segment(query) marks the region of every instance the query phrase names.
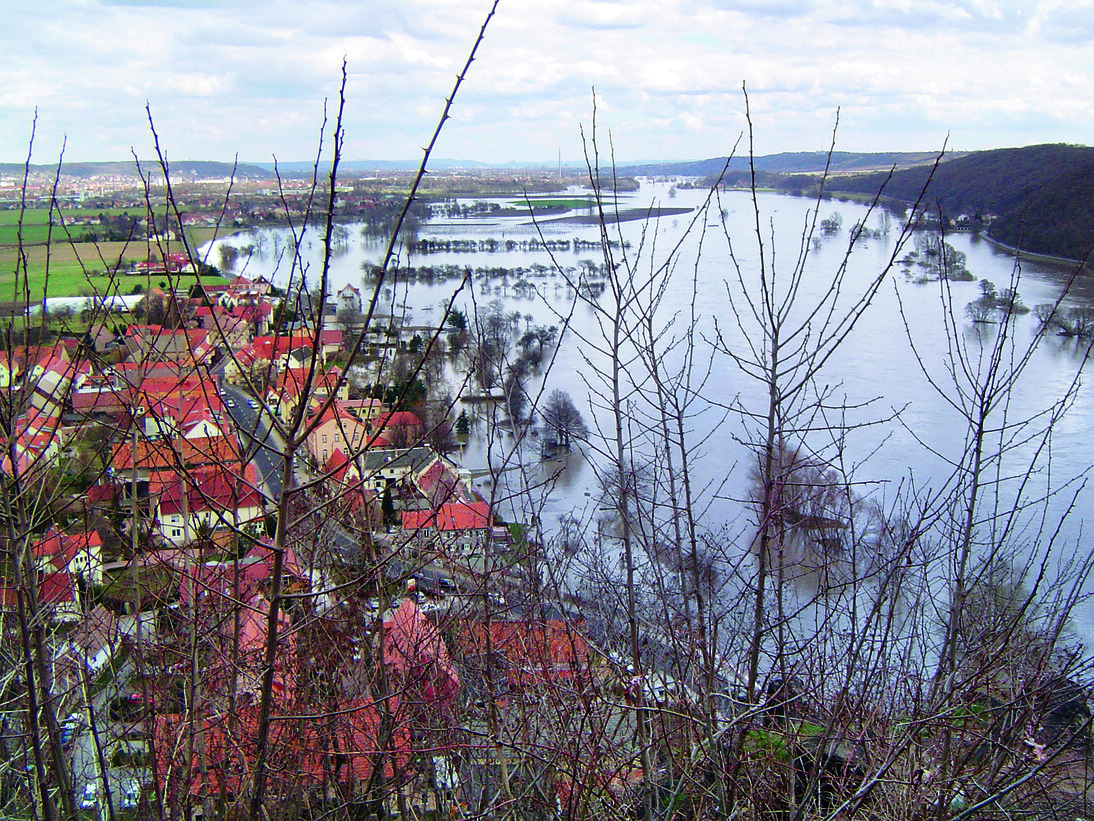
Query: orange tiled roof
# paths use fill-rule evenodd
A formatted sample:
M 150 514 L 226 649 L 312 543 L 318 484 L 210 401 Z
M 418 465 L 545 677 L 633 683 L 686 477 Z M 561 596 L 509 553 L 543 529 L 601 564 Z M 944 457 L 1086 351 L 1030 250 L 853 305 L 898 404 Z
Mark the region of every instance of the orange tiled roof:
M 154 441 L 138 440 L 135 459 L 132 442 L 125 442 L 115 446 L 112 462 L 115 471 L 133 470 L 136 460 L 136 468 L 144 470 L 173 468 L 182 469 L 195 466 L 219 464 L 228 465 L 240 462 L 241 456 L 239 442 L 225 436 L 213 437 L 199 437 L 192 439 L 160 440 Z
M 403 512 L 402 522 L 404 530 L 413 530 L 429 528 L 445 531 L 483 530 L 492 527 L 492 514 L 487 502 L 469 502 L 459 501 L 442 504 L 438 510 L 412 510 Z
M 43 557 L 50 556 L 54 557 L 54 562 L 59 568 L 67 566 L 73 557 L 79 552 L 99 549 L 103 545 L 97 531 L 92 530 L 83 532 L 70 534 L 55 531 L 33 545 L 32 552 L 35 557 Z

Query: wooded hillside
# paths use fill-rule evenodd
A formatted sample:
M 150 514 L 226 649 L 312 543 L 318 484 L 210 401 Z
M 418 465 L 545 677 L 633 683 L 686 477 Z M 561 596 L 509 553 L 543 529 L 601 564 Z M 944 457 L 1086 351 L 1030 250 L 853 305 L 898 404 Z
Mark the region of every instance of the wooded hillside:
M 927 201 L 949 218 L 962 213 L 997 215 L 988 232 L 992 238 L 1031 252 L 1081 259 L 1090 252 L 1094 237 L 1094 148 L 1058 144 L 983 151 L 940 162 L 927 191 Z M 896 172 L 884 189 L 887 196 L 910 202 L 915 200 L 931 173 L 931 166 L 921 166 Z M 875 194 L 886 178 L 882 173 L 839 178 L 834 184 L 841 191 Z

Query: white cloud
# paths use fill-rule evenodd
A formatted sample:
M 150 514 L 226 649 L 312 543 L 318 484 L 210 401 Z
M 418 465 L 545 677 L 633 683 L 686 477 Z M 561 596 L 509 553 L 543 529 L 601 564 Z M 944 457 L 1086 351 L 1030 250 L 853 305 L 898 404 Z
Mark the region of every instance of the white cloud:
M 1082 141 L 1091 115 L 1094 79 L 1088 44 L 1094 36 L 1094 8 L 1089 0 L 1045 0 L 1038 8 L 1023 0 L 629 0 L 502 1 L 442 141 L 446 155 L 485 160 L 540 159 L 579 149 L 578 124 L 591 120 L 591 88 L 601 97 L 600 120 L 634 156 L 702 157 L 717 155 L 740 129 L 740 85 L 747 80 L 762 136 L 761 153 L 824 146 L 836 106 L 843 106 L 841 138 L 859 149 L 931 149 L 948 129 L 972 147 L 1019 144 L 1028 139 Z M 147 142 L 143 108 L 147 99 L 176 156 L 311 157 L 324 101 L 337 95 L 343 56 L 348 60 L 347 137 L 355 157 L 398 158 L 414 156 L 429 134 L 490 4 L 484 0 L 405 0 L 401 3 L 270 0 L 259 15 L 246 0 L 61 0 L 52 4 L 13 4 L 0 36 L 0 160 L 20 158 L 36 104 L 42 151 L 55 151 L 66 132 L 72 159 L 116 158 Z
M 597 29 L 629 29 L 641 27 L 645 16 L 641 3 L 621 2 L 614 0 L 578 0 L 561 6 L 556 9 L 557 22 L 566 27 Z
M 228 90 L 232 84 L 230 75 L 214 75 L 203 73 L 174 73 L 166 76 L 163 81 L 165 89 L 177 91 L 186 96 L 197 96 L 210 97 Z
M 1033 21 L 1033 26 L 1037 33 L 1049 41 L 1089 45 L 1094 39 L 1094 3 L 1089 0 L 1051 0 L 1041 4 Z

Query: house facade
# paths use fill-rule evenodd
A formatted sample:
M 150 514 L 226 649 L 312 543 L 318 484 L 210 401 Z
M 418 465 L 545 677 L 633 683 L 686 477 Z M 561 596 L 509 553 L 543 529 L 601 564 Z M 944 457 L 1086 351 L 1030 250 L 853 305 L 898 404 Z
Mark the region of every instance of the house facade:
M 259 490 L 241 477 L 219 470 L 197 471 L 191 476 L 180 475 L 173 481 L 167 484 L 157 500 L 155 515 L 160 535 L 165 541 L 177 546 L 186 546 L 203 532 L 211 533 L 219 529 L 234 529 L 261 523 L 265 514 L 265 499 Z
M 352 285 L 348 284 L 336 293 L 337 311 L 340 313 L 360 314 L 362 310 L 362 301 L 360 291 Z
M 369 446 L 370 432 L 368 425 L 349 414 L 342 412 L 335 406 L 331 406 L 320 418 L 308 438 L 308 448 L 319 465 L 325 464 L 337 450 L 351 456 Z
M 408 510 L 402 513 L 402 523 L 404 534 L 409 540 L 424 548 L 449 555 L 463 555 L 478 554 L 484 551 L 493 527 L 493 517 L 489 505 L 483 501 L 456 501 L 443 504 L 438 509 Z
M 92 530 L 83 532 L 70 534 L 54 531 L 32 546 L 32 553 L 39 573 L 50 573 L 65 572 L 80 577 L 86 584 L 94 586 L 103 583 L 103 567 L 102 542 L 97 532 Z

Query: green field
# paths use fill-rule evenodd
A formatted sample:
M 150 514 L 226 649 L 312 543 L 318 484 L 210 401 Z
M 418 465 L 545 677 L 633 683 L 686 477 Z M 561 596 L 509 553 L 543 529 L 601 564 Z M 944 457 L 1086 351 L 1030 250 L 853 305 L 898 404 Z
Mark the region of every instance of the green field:
M 544 197 L 530 197 L 526 202 L 523 198 L 510 201 L 512 206 L 526 210 L 529 203 L 535 208 L 570 209 L 586 209 L 595 207 L 596 201 L 592 198 L 566 198 Z
M 0 303 L 24 302 L 26 298 L 24 288 L 29 284 L 30 302 L 37 302 L 46 297 L 62 297 L 98 294 L 130 294 L 139 283 L 144 290 L 166 281 L 165 275 L 141 276 L 127 276 L 107 272 L 124 270 L 131 261 L 149 258 L 150 250 L 145 243 L 104 242 L 94 243 L 72 243 L 56 240 L 51 244 L 25 245 L 23 250 L 28 283 L 24 283 L 24 269 L 17 246 L 0 244 Z M 212 237 L 212 229 L 193 229 L 189 231 L 191 247 L 196 248 Z M 183 275 L 183 282 L 193 281 L 192 275 Z M 0 212 L 0 216 L 7 218 L 12 212 Z
M 20 235 L 19 222 L 21 217 L 23 222 L 21 234 L 24 245 L 35 245 L 46 243 L 48 238 L 55 242 L 79 241 L 89 230 L 95 230 L 99 226 L 77 225 L 67 228 L 60 223 L 77 218 L 96 216 L 102 213 L 116 216 L 130 209 L 73 209 L 55 210 L 52 214 L 53 225 L 52 234 L 50 232 L 50 222 L 51 214 L 49 209 L 37 208 L 23 211 L 16 209 L 0 211 L 0 246 L 18 244 Z

